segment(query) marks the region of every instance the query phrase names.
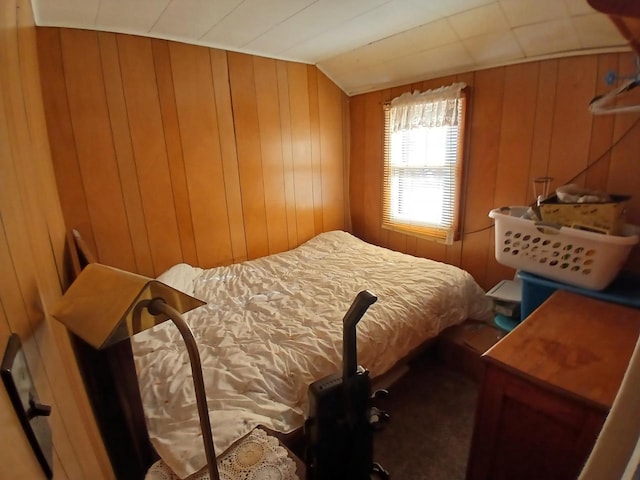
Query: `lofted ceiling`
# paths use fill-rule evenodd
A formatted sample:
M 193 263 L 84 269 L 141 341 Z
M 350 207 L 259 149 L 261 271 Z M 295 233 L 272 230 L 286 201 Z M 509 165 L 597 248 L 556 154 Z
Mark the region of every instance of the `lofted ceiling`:
M 596 52 L 629 50 L 627 44 L 607 16 L 592 9 L 585 0 L 91 0 L 31 0 L 37 25 L 66 27 L 135 34 L 316 65 L 349 95 L 446 75 L 531 60 Z

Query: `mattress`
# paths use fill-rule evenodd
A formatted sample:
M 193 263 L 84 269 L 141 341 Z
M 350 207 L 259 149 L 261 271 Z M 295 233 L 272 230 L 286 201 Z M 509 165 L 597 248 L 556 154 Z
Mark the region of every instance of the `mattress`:
M 216 452 L 219 456 L 235 441 L 260 424 L 284 434 L 302 427 L 306 416 L 308 385 L 318 379 L 342 370 L 342 319 L 358 292 L 366 289 L 378 297 L 357 325 L 358 363 L 367 368 L 373 377 L 383 374 L 417 347 L 446 328 L 467 319 L 491 320 L 491 303 L 469 273 L 454 266 L 393 251 L 366 243 L 344 231 L 332 231 L 321 234 L 290 251 L 232 265 L 205 269 L 178 263 L 157 279 L 208 303 L 184 315 L 199 346 Z M 184 478 L 202 469 L 206 464 L 188 355 L 178 330 L 170 321 L 134 336 L 132 344 L 142 400 L 150 438 L 160 457 L 179 477 Z

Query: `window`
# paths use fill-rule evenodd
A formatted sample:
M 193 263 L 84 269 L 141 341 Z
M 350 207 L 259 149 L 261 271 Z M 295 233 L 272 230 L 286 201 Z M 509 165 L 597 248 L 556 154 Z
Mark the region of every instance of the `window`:
M 384 168 L 383 181 L 383 212 L 382 227 L 400 232 L 450 244 L 457 239 L 462 167 L 466 94 L 463 83 L 456 83 L 450 86 L 424 92 L 405 93 L 385 106 Z

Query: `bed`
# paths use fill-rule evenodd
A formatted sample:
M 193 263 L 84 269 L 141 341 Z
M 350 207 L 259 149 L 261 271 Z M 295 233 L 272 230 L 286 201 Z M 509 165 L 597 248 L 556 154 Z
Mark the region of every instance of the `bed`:
M 373 378 L 381 376 L 446 328 L 467 319 L 488 320 L 491 315 L 491 306 L 483 291 L 469 273 L 450 265 L 404 254 L 368 244 L 343 231 L 324 232 L 290 251 L 228 266 L 204 269 L 184 264 L 175 265 L 157 279 L 208 303 L 186 315 L 200 349 L 216 452 L 220 455 L 233 443 L 260 425 L 284 434 L 301 430 L 306 415 L 308 384 L 320 378 L 341 370 L 342 318 L 358 292 L 366 289 L 378 297 L 359 323 L 357 328 L 358 362 L 369 370 Z M 170 321 L 134 336 L 131 343 L 149 438 L 160 457 L 178 477 L 184 478 L 202 469 L 205 461 L 188 358 L 180 334 Z

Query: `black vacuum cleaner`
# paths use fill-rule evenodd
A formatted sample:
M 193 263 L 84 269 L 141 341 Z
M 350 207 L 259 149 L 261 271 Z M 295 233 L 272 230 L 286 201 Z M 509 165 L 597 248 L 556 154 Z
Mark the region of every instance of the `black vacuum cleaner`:
M 305 438 L 306 442 L 305 459 L 307 470 L 307 480 L 354 480 L 389 479 L 389 474 L 381 466 L 373 461 L 373 434 L 388 418 L 387 414 L 372 405 L 372 400 L 378 395 L 387 391 L 379 391 L 372 395 L 369 371 L 357 364 L 356 325 L 371 304 L 377 302 L 377 297 L 366 290 L 359 292 L 343 319 L 343 372 L 330 375 L 312 383 L 309 388 L 309 416 L 305 423 Z

